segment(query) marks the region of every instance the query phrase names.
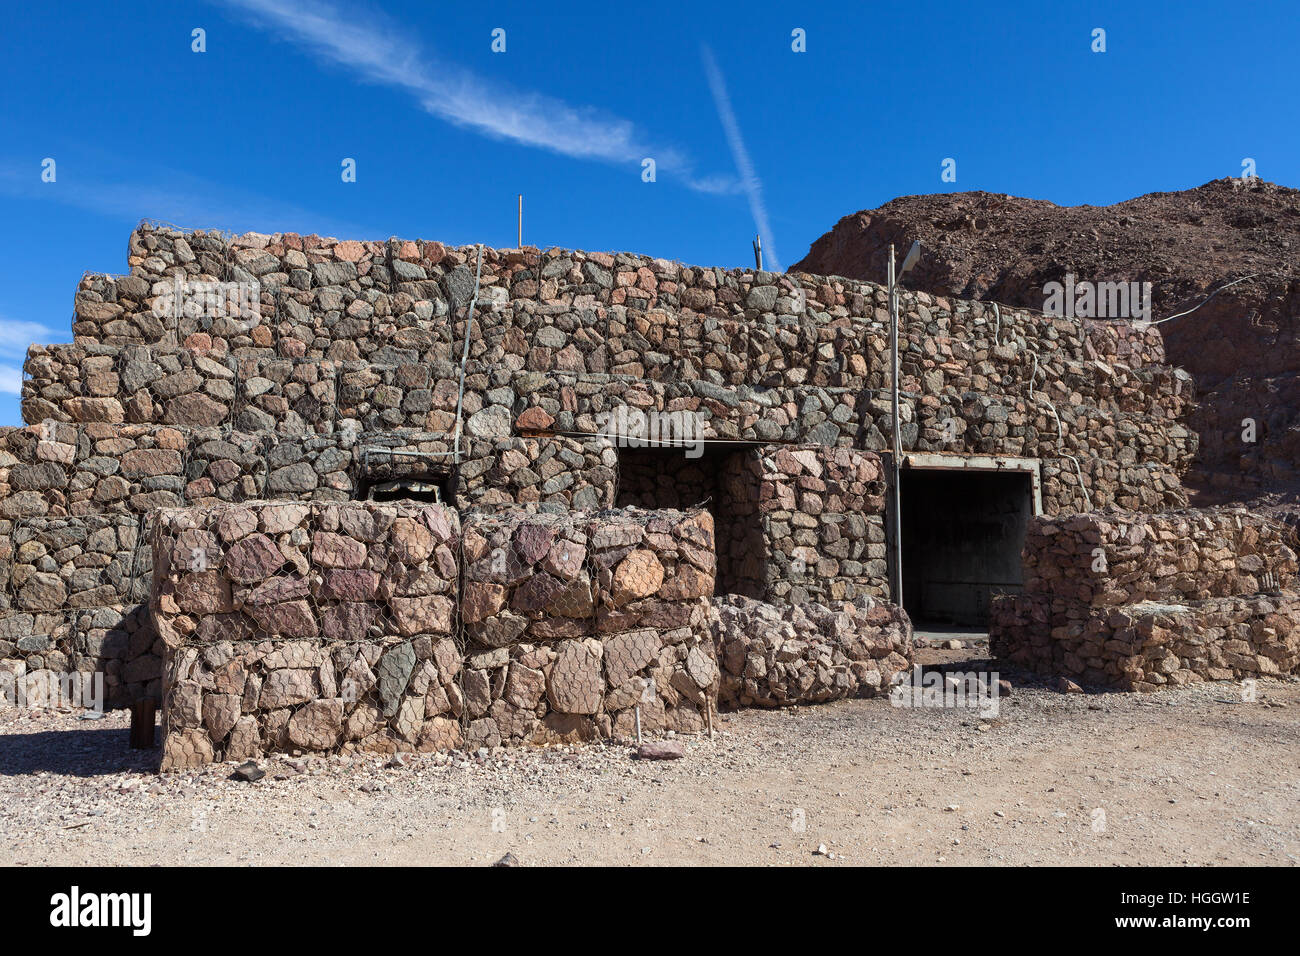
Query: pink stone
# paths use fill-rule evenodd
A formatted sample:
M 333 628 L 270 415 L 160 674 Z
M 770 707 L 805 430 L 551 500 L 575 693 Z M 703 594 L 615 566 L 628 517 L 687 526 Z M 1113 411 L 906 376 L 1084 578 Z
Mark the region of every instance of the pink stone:
M 234 544 L 227 554 L 225 560 L 226 571 L 230 578 L 239 583 L 251 584 L 260 582 L 282 567 L 285 560 L 279 549 L 271 539 L 263 534 L 256 534 Z
M 535 564 L 549 553 L 555 534 L 555 529 L 539 524 L 526 523 L 519 526 L 513 534 L 513 549 L 525 567 Z
M 353 240 L 346 240 L 340 242 L 335 246 L 334 251 L 336 258 L 344 261 L 357 262 L 362 258 L 365 253 L 365 249 L 361 242 Z
M 378 591 L 379 577 L 377 572 L 370 570 L 346 569 L 331 569 L 324 572 L 321 597 L 346 601 L 368 601 L 374 599 Z
M 449 598 L 439 595 L 406 598 L 394 597 L 389 602 L 399 633 L 405 636 L 423 633 L 450 634 L 453 612 L 453 603 Z
M 362 543 L 348 537 L 330 532 L 317 532 L 313 535 L 311 560 L 321 567 L 357 569 L 365 562 L 366 548 Z
M 304 600 L 296 600 L 277 604 L 248 606 L 246 610 L 262 628 L 273 635 L 298 638 L 316 637 L 319 632 L 318 626 L 309 604 Z

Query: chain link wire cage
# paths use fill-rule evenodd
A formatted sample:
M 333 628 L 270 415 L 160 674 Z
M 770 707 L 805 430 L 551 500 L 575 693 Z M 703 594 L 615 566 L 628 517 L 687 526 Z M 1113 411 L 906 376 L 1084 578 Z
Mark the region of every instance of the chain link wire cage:
M 713 589 L 712 519 L 707 512 L 557 512 L 535 507 L 470 511 L 463 520 L 447 505 L 394 502 L 268 502 L 161 511 L 153 535 L 153 609 L 166 646 L 165 769 L 286 750 L 427 750 L 634 736 L 640 730 L 702 731 L 709 725 L 719 677 L 709 632 L 707 596 Z

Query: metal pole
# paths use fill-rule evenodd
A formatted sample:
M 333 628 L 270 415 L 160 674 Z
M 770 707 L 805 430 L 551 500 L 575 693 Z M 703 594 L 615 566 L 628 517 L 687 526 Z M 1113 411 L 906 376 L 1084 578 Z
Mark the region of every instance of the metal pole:
M 893 479 L 892 501 L 894 517 L 894 539 L 893 544 L 896 593 L 894 602 L 902 607 L 903 601 L 902 550 L 901 545 L 901 425 L 899 383 L 899 322 L 895 267 L 895 249 L 891 243 L 889 255 L 888 276 L 890 315 L 890 338 L 891 360 Z
M 518 194 L 518 247 L 522 249 L 522 194 Z
M 454 466 L 459 470 L 461 437 L 463 426 L 462 414 L 466 367 L 477 299 L 479 294 L 483 246 L 479 243 L 474 290 L 467 311 L 465 337 L 460 366 L 458 398 L 456 412 L 454 443 Z
M 752 244 L 755 257 L 757 271 L 763 271 L 762 255 L 761 236 L 757 234 Z

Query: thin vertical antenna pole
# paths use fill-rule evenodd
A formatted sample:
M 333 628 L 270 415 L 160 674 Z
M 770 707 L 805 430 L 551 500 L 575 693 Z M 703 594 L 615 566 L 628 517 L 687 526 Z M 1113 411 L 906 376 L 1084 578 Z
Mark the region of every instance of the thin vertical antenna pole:
M 893 551 L 896 589 L 895 602 L 901 607 L 903 603 L 903 590 L 901 500 L 901 424 L 899 382 L 899 321 L 895 266 L 895 250 L 891 243 L 888 264 L 888 284 L 890 316 L 890 328 L 892 415 L 893 488 L 892 499 L 894 516 L 893 527 L 894 532 Z
M 761 236 L 757 234 L 752 244 L 756 263 L 756 267 L 758 271 L 763 271 L 762 255 Z
M 518 247 L 522 249 L 522 194 L 518 194 Z

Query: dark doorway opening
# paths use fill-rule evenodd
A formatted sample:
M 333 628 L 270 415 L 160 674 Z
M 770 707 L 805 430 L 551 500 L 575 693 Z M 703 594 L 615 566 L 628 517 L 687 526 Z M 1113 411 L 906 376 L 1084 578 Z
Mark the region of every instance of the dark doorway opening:
M 903 604 L 915 625 L 988 629 L 990 599 L 993 594 L 1019 592 L 1023 587 L 1022 549 L 1028 521 L 1032 514 L 1031 476 L 1025 472 L 986 472 L 962 470 L 904 469 L 901 478 Z
M 684 447 L 619 447 L 616 506 L 677 509 L 706 508 L 714 518 L 717 569 L 714 594 L 736 594 L 757 598 L 765 596 L 768 568 L 758 505 L 758 490 L 761 473 L 758 444 L 735 442 L 703 442 L 700 455 L 688 458 Z

